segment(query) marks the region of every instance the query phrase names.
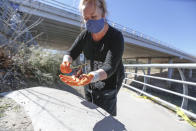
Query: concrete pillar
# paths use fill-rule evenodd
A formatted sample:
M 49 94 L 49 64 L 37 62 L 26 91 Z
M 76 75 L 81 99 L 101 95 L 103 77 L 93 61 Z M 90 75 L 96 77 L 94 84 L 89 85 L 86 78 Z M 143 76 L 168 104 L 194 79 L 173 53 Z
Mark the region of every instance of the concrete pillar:
M 146 85 L 143 85 L 143 87 L 142 91 L 146 92 Z M 144 77 L 144 83 L 149 83 L 147 81 L 147 77 Z M 146 69 L 142 68 L 143 74 L 146 75 L 145 70 Z M 142 95 L 142 93 L 139 94 Z
M 125 72 L 125 78 L 129 77 L 128 76 L 127 72 L 126 74 Z M 124 83 L 127 84 L 127 79 L 124 79 Z M 127 71 L 128 73 L 127 67 L 124 67 L 126 73 Z
M 189 69 L 189 77 L 191 80 L 192 76 L 192 69 Z
M 147 75 L 150 75 L 151 73 L 151 68 L 149 67 L 147 71 Z M 151 64 L 151 58 L 148 58 L 148 64 Z M 147 78 L 147 83 L 150 83 L 150 78 Z
M 160 68 L 160 75 L 163 71 L 163 68 Z
M 150 75 L 151 71 L 151 68 L 149 66 L 147 73 L 147 75 Z M 151 58 L 148 58 L 148 64 L 151 64 Z
M 124 59 L 125 64 L 129 64 L 127 62 L 127 58 L 124 58 Z M 126 72 L 128 72 L 128 71 L 127 67 L 124 67 L 125 71 Z M 125 80 L 123 81 L 126 85 L 127 82 L 127 79 L 123 79 Z M 127 73 L 125 73 L 125 78 L 127 78 L 128 74 L 127 76 Z
M 168 68 L 168 78 L 170 78 L 171 80 L 173 73 L 173 69 L 172 68 Z M 169 64 L 172 64 L 173 63 L 173 59 L 171 57 L 169 60 Z M 171 82 L 167 81 L 169 82 L 167 82 L 168 84 L 169 89 L 171 86 Z
M 138 73 L 138 68 L 136 66 L 135 71 L 135 73 Z M 136 58 L 136 64 L 138 64 L 139 58 Z M 134 77 L 135 81 L 137 79 L 137 75 L 135 75 Z

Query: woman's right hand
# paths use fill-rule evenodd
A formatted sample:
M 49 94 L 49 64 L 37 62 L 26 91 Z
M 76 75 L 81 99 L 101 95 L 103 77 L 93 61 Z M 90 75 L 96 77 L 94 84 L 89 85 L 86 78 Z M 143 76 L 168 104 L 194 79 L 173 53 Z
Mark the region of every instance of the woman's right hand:
M 72 69 L 70 67 L 70 62 L 64 62 L 60 65 L 60 69 L 62 73 L 71 73 L 72 71 Z

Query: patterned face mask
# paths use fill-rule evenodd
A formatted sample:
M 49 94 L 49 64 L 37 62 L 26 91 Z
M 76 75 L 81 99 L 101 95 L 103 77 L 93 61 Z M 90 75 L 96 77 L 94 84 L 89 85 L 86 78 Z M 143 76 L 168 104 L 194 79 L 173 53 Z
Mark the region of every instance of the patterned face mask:
M 87 30 L 92 33 L 97 33 L 101 31 L 104 27 L 104 22 L 105 24 L 104 19 L 105 18 L 102 18 L 98 20 L 88 20 L 85 25 L 86 25 Z

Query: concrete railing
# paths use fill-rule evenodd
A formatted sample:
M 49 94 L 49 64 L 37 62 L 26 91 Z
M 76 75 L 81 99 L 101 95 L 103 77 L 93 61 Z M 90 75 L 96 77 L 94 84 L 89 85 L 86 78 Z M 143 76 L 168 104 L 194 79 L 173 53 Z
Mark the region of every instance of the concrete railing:
M 164 105 L 165 105 L 173 110 L 176 110 L 176 105 L 171 103 L 167 101 L 154 96 L 151 94 L 146 92 L 147 87 L 148 88 L 152 88 L 154 90 L 158 90 L 164 94 L 168 93 L 174 95 L 181 97 L 182 97 L 181 108 L 185 113 L 186 114 L 191 117 L 196 118 L 196 114 L 192 112 L 188 111 L 188 102 L 189 100 L 194 101 L 196 101 L 196 97 L 190 96 L 188 94 L 189 90 L 189 86 L 191 86 L 195 87 L 194 90 L 196 90 L 196 82 L 191 82 L 186 80 L 186 77 L 183 70 L 186 69 L 190 70 L 189 71 L 188 78 L 192 77 L 193 69 L 196 69 L 196 64 L 189 64 L 185 63 L 187 64 L 126 64 L 124 65 L 126 72 L 125 71 L 126 77 L 123 84 L 123 86 L 124 86 L 140 93 L 140 95 L 144 95 L 154 99 L 155 100 Z M 168 83 L 172 83 L 171 82 L 175 83 L 182 84 L 183 91 L 182 93 L 170 90 L 162 87 L 162 88 L 151 84 L 149 83 L 149 79 L 152 79 L 164 81 Z M 161 77 L 162 70 L 163 68 L 166 69 L 177 69 L 180 75 L 181 79 L 181 80 L 174 79 Z M 149 71 L 152 68 L 161 69 L 160 74 L 161 75 L 157 76 L 150 75 Z M 137 88 L 133 86 L 131 86 L 133 81 L 133 83 L 137 83 L 143 85 L 142 89 Z M 144 82 L 142 82 L 138 80 L 137 79 L 138 76 L 140 76 L 144 78 Z M 143 73 L 137 73 L 139 69 L 141 69 Z M 148 70 L 148 74 L 145 74 L 145 69 L 147 69 Z M 135 69 L 135 71 L 126 71 L 130 69 Z M 135 77 L 129 78 L 131 77 L 127 75 L 132 75 Z M 128 84 L 129 79 L 131 81 L 131 85 L 130 83 Z M 176 87 L 179 88 L 181 87 Z

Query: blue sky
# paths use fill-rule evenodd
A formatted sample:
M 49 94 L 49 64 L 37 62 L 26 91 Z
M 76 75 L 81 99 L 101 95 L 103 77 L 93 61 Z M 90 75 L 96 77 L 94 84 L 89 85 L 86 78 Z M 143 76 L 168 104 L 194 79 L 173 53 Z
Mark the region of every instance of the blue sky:
M 192 55 L 196 56 L 196 0 L 106 0 L 109 13 L 107 18 L 124 26 L 130 27 L 135 30 L 165 42 L 174 47 Z M 56 0 L 75 7 L 78 7 L 79 0 Z

